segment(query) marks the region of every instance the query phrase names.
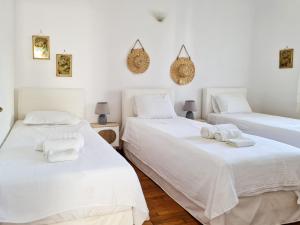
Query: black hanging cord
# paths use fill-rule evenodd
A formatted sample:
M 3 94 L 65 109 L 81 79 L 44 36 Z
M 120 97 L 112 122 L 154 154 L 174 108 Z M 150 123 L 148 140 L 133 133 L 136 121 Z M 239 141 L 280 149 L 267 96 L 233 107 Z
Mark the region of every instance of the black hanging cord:
M 189 59 L 191 59 L 191 58 L 184 44 L 181 46 L 181 48 L 177 56 L 177 58 L 178 60 L 180 56 L 183 49 L 185 51 Z
M 144 48 L 142 44 L 139 39 L 137 39 L 134 44 L 131 50 L 131 53 L 133 51 L 137 44 L 139 44 L 144 52 Z

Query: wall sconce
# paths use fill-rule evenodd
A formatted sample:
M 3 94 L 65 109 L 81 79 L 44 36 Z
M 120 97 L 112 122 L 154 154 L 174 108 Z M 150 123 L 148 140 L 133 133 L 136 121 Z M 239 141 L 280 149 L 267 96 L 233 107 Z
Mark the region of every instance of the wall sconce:
M 165 20 L 166 16 L 167 16 L 165 12 L 157 10 L 156 11 L 152 11 L 152 16 L 159 22 L 163 22 Z

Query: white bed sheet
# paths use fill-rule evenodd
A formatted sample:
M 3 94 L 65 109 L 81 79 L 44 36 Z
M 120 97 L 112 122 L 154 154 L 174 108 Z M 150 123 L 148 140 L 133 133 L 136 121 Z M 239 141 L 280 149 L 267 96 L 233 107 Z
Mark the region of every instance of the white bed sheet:
M 49 217 L 38 221 L 27 223 L 0 223 L 2 225 L 58 225 L 133 225 L 132 209 L 128 208 L 127 210 L 110 211 L 111 213 L 104 213 L 102 208 L 99 212 L 99 215 L 96 214 L 95 213 L 98 209 L 94 209 L 88 210 L 93 213 L 82 213 L 82 210 L 77 212 L 72 211 L 73 217 L 72 219 L 66 219 L 65 217 L 69 215 L 69 213 L 64 213 Z M 94 216 L 88 214 L 95 214 Z
M 132 153 L 141 160 L 175 188 L 197 205 L 205 210 L 205 216 L 209 219 L 215 218 L 234 208 L 239 202 L 238 197 L 254 196 L 271 191 L 287 190 L 300 191 L 300 152 L 298 148 L 278 142 L 255 136 L 249 135 L 244 135 L 252 139 L 256 142 L 255 146 L 244 148 L 235 148 L 214 140 L 204 139 L 200 137 L 200 128 L 206 124 L 179 117 L 175 119 L 163 119 L 155 120 L 132 118 L 128 118 L 126 123 L 123 140 L 135 146 L 136 151 Z
M 300 120 L 290 118 L 257 113 L 232 113 L 228 114 L 210 113 L 208 116 L 208 122 L 214 124 L 232 123 L 238 126 L 242 131 L 246 133 L 264 137 L 278 141 L 300 148 Z
M 94 215 L 99 215 L 101 207 L 111 214 L 115 210 L 132 208 L 134 223 L 140 225 L 148 218 L 148 211 L 141 187 L 136 174 L 132 167 L 108 144 L 98 136 L 86 121 L 74 126 L 26 126 L 19 120 L 14 126 L 9 136 L 0 151 L 0 222 L 15 223 L 26 223 L 43 219 L 55 215 L 71 211 L 77 213 L 92 215 L 90 209 L 94 208 Z M 62 132 L 76 132 L 80 132 L 83 136 L 85 141 L 85 145 L 78 160 L 74 161 L 55 163 L 48 163 L 44 158 L 42 153 L 34 150 L 43 138 L 50 134 Z

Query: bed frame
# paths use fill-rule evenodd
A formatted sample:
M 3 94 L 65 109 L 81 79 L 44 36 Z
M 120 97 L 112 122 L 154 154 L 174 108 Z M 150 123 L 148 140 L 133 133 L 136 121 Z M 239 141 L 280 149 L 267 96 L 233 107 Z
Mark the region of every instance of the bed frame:
M 234 93 L 234 94 L 238 93 L 247 97 L 247 88 L 239 87 L 235 88 L 205 88 L 203 89 L 202 100 L 202 119 L 207 120 L 208 115 L 213 112 L 212 104 L 211 99 L 212 101 L 212 96 L 219 94 L 230 94 Z
M 16 92 L 17 119 L 22 120 L 28 112 L 35 110 L 49 110 L 64 111 L 72 113 L 80 118 L 84 118 L 85 112 L 85 95 L 83 89 L 57 88 L 19 88 Z M 128 225 L 133 225 L 132 208 L 125 208 L 120 211 L 116 210 L 112 212 L 107 211 L 100 215 L 95 216 L 74 218 L 73 211 L 55 215 L 36 221 L 23 224 L 25 225 L 39 225 L 43 224 L 62 225 L 93 225 L 98 224 L 113 225 L 117 224 Z M 0 223 L 0 225 L 19 225 L 12 223 Z M 66 221 L 62 221 L 62 218 L 67 218 Z M 69 217 L 73 219 L 68 220 Z
M 24 119 L 25 115 L 29 112 L 35 110 L 49 110 L 64 111 L 72 113 L 80 118 L 84 118 L 85 112 L 85 95 L 83 89 L 49 88 L 21 88 L 17 90 L 17 119 Z
M 139 159 L 137 155 L 132 154 L 130 149 L 135 149 L 138 147 L 125 142 L 124 145 L 124 151 L 127 158 L 156 183 L 170 196 L 198 220 L 204 224 L 213 225 L 236 224 L 242 224 L 236 221 L 240 219 L 239 215 L 249 215 L 249 220 L 251 216 L 252 224 L 266 224 L 265 221 L 269 224 L 278 224 L 278 221 L 285 221 L 288 223 L 299 221 L 300 215 L 300 210 L 296 202 L 297 200 L 296 195 L 291 192 L 282 192 L 274 193 L 276 192 L 265 193 L 258 196 L 240 198 L 239 204 L 228 213 L 220 216 L 211 221 L 206 218 L 204 214 L 204 210 L 198 206 L 192 201 L 167 182 L 152 168 Z M 170 96 L 174 96 L 173 92 L 168 89 L 128 89 L 123 92 L 122 101 L 122 114 L 123 124 L 125 124 L 126 118 L 134 116 L 132 108 L 133 104 L 133 98 L 135 95 L 150 94 L 170 94 Z M 207 116 L 208 113 L 212 112 L 211 99 L 212 95 L 223 93 L 239 93 L 247 95 L 247 88 L 204 88 L 203 103 L 203 115 Z M 274 198 L 279 202 L 276 206 L 268 203 Z M 257 202 L 263 202 L 258 208 L 257 206 Z M 264 220 L 268 217 L 268 221 Z M 282 213 L 277 213 L 279 211 Z

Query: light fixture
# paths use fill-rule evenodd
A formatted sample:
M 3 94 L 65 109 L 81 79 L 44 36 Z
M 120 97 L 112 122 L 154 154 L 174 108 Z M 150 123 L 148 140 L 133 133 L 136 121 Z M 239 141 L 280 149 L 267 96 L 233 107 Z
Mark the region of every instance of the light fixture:
M 110 113 L 108 103 L 106 102 L 98 102 L 96 106 L 95 113 L 95 114 L 99 115 L 98 119 L 98 123 L 102 125 L 105 125 L 107 122 L 107 117 L 106 115 Z
M 166 16 L 167 16 L 165 12 L 158 10 L 154 10 L 156 11 L 152 11 L 152 14 L 155 19 L 159 22 L 163 22 L 165 20 Z
M 186 116 L 186 118 L 190 119 L 194 119 L 194 114 L 192 113 L 197 111 L 196 109 L 196 105 L 194 100 L 186 100 L 184 105 L 183 107 L 183 111 L 187 111 Z

